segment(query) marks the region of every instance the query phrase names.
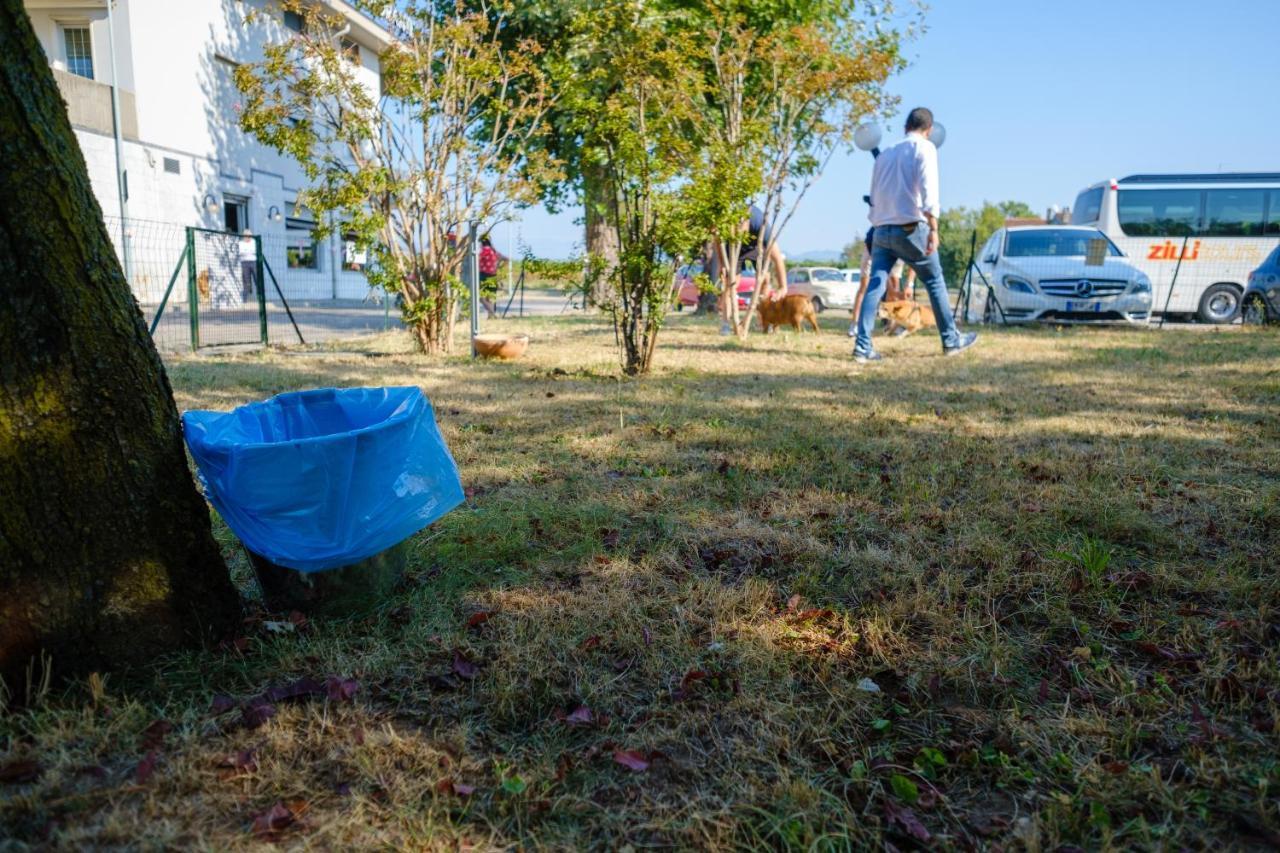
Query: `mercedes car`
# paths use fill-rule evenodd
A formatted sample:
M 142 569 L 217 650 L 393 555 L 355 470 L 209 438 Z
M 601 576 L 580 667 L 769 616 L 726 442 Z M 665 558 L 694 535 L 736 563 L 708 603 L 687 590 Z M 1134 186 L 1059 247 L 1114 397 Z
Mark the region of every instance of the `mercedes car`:
M 1124 257 L 1116 245 L 1095 227 L 1054 226 L 1005 227 L 995 231 L 977 255 L 965 292 L 964 316 L 968 322 L 1023 323 L 1039 321 L 1061 323 L 1102 322 L 1147 323 L 1152 313 L 1152 291 L 1150 278 Z

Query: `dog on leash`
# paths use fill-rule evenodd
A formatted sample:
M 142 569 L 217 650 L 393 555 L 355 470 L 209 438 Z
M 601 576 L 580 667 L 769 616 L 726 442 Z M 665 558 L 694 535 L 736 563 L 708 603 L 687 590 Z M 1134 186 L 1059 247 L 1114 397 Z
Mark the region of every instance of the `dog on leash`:
M 899 329 L 905 330 L 905 334 L 911 334 L 923 328 L 936 328 L 936 320 L 931 306 L 905 299 L 884 302 L 879 306 L 878 317 L 888 323 L 886 332 L 892 334 Z
M 762 299 L 759 305 L 758 314 L 763 332 L 768 333 L 772 328 L 790 324 L 796 332 L 801 331 L 801 322 L 807 322 L 815 333 L 819 332 L 815 309 L 808 296 L 796 294 L 774 300 Z

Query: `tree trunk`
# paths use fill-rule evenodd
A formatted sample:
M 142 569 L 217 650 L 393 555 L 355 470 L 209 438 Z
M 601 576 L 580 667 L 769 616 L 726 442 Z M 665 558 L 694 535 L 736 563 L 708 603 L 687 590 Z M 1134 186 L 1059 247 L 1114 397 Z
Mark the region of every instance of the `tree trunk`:
M 239 620 L 239 599 L 211 534 L 209 510 L 193 484 L 167 376 L 116 257 L 45 54 L 36 39 L 21 0 L 0 0 L 0 225 L 0 675 L 14 691 L 34 657 L 47 654 L 58 677 L 95 668 L 143 664 L 182 644 L 219 637 Z
M 612 208 L 610 196 L 612 186 L 605 166 L 583 162 L 582 169 L 585 233 L 585 246 L 589 258 L 598 258 L 600 262 L 600 272 L 595 281 L 590 297 L 593 304 L 598 305 L 605 303 L 605 289 L 609 288 L 610 274 L 617 264 L 620 253 L 620 240 L 617 223 L 610 220 L 608 215 Z

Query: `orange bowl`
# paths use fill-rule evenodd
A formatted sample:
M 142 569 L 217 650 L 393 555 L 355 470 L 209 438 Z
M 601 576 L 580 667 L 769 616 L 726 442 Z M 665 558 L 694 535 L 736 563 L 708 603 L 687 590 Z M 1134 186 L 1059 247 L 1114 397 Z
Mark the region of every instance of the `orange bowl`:
M 488 358 L 496 358 L 504 360 L 513 360 L 524 354 L 529 342 L 529 337 L 523 334 L 511 335 L 490 333 L 477 335 L 473 340 L 474 351 L 477 356 Z

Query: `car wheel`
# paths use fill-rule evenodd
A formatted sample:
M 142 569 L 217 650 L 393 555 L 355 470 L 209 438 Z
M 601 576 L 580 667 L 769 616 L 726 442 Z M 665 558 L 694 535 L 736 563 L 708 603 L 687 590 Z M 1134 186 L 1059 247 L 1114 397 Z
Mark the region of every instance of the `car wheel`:
M 1236 284 L 1219 282 L 1206 289 L 1200 300 L 1197 316 L 1200 321 L 1213 324 L 1226 324 L 1236 319 L 1241 307 L 1241 290 Z
M 1241 316 L 1243 325 L 1263 326 L 1268 320 L 1267 311 L 1263 298 L 1255 294 L 1248 298 L 1243 307 Z
M 821 313 L 826 309 L 820 297 L 816 296 L 813 296 L 811 301 L 815 312 Z

